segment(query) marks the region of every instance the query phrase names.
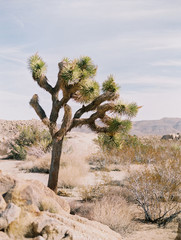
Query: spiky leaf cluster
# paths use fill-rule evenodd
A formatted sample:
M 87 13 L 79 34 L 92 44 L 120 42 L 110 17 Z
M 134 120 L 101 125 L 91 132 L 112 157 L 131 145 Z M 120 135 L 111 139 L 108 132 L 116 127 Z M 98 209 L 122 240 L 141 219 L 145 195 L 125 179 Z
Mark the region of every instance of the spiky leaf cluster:
M 136 115 L 138 111 L 138 107 L 136 103 L 123 104 L 122 102 L 118 102 L 115 107 L 115 112 L 121 115 L 127 115 L 128 117 L 132 117 L 136 116 Z
M 39 79 L 43 76 L 44 76 L 47 70 L 47 66 L 46 64 L 38 54 L 36 52 L 36 54 L 31 56 L 28 61 L 28 66 L 31 72 L 32 72 L 33 78 L 34 80 Z
M 81 70 L 76 63 L 77 63 L 76 60 L 72 61 L 66 58 L 66 59 L 62 60 L 65 62 L 64 67 L 62 71 L 61 76 L 64 81 L 66 85 L 72 85 L 80 81 L 81 73 L 82 71 Z
M 92 62 L 91 58 L 87 57 L 83 57 L 79 59 L 74 59 L 76 60 L 72 61 L 68 59 L 64 59 L 65 64 L 61 74 L 61 76 L 64 81 L 66 85 L 72 85 L 81 81 L 89 78 L 93 78 L 95 76 L 97 68 Z
M 114 79 L 112 75 L 110 75 L 107 80 L 103 82 L 102 89 L 103 92 L 115 92 L 119 90 L 119 86 L 116 84 Z
M 73 97 L 75 101 L 82 103 L 88 103 L 95 99 L 95 98 L 99 96 L 100 88 L 99 90 L 99 85 L 96 81 L 89 79 L 85 79 L 87 80 L 83 80 L 80 84 L 79 90 L 75 93 Z
M 86 56 L 85 57 L 81 57 L 77 62 L 78 67 L 81 69 L 82 73 L 82 78 L 84 79 L 89 78 L 93 78 L 96 74 L 97 68 L 92 61 L 90 57 Z
M 128 132 L 131 128 L 132 126 L 131 121 L 127 120 L 122 120 L 116 117 L 117 118 L 112 118 L 109 124 L 109 133 L 111 133 L 113 135 L 117 133 L 124 133 Z
M 110 135 L 103 133 L 98 135 L 98 140 L 97 138 L 96 143 L 105 151 L 109 151 L 113 149 L 119 149 L 121 147 L 122 143 L 122 139 L 120 134 Z

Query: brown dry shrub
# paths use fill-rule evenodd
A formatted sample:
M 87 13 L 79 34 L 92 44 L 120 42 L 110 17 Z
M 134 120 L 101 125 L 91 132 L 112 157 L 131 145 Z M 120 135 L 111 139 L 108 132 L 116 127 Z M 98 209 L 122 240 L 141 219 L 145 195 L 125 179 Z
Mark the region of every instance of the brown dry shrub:
M 99 201 L 96 201 L 92 209 L 91 214 L 91 219 L 102 223 L 109 226 L 111 229 L 122 234 L 128 233 L 129 232 L 133 230 L 133 224 L 131 221 L 133 217 L 133 213 L 132 208 L 122 197 L 113 196 L 109 195 L 104 197 Z
M 81 202 L 83 201 L 74 201 L 70 203 L 71 212 L 72 214 L 76 214 L 89 219 L 92 220 L 97 221 L 109 226 L 112 229 L 122 234 L 125 234 L 131 232 L 135 229 L 134 224 L 132 220 L 135 214 L 135 211 L 137 211 L 137 208 L 133 205 L 128 204 L 126 200 L 121 196 L 121 190 L 120 186 L 107 186 L 105 193 L 102 196 L 101 194 L 93 201 Z
M 151 137 L 147 138 L 145 137 L 139 138 L 135 136 L 129 136 L 123 143 L 119 149 L 114 149 L 107 151 L 99 147 L 99 151 L 95 154 L 90 156 L 89 161 L 90 164 L 93 165 L 95 170 L 103 170 L 109 168 L 110 164 L 121 165 L 125 164 L 127 165 L 135 163 L 138 164 L 145 164 L 156 163 L 160 161 L 164 161 L 168 159 L 174 159 L 181 158 L 181 141 L 161 141 L 159 137 Z
M 20 169 L 23 170 L 28 171 L 26 172 L 43 173 L 49 173 L 50 165 L 50 161 L 51 159 L 50 154 L 47 154 L 40 158 L 37 158 L 33 156 L 28 156 L 26 160 L 20 165 Z
M 80 192 L 80 196 L 83 202 L 84 201 L 92 201 L 99 200 L 108 192 L 110 187 L 108 186 L 112 184 L 112 180 L 110 176 L 106 174 L 96 174 L 97 177 L 99 181 L 95 182 L 96 183 L 92 185 L 82 186 L 79 191 Z
M 143 171 L 136 172 L 129 178 L 128 183 L 128 187 L 133 197 L 137 203 L 139 207 L 143 210 L 145 216 L 145 220 L 149 222 L 155 223 L 165 226 L 169 222 L 173 220 L 181 211 L 181 206 L 180 202 L 181 198 L 181 182 L 180 175 L 181 163 L 181 159 L 172 159 L 165 161 L 159 161 L 157 164 L 149 166 Z
M 70 154 L 64 154 L 62 157 L 61 166 L 59 172 L 59 181 L 58 186 L 62 188 L 72 188 L 83 185 L 84 181 L 84 177 L 88 174 L 89 168 L 88 164 L 83 157 L 80 156 L 72 153 Z

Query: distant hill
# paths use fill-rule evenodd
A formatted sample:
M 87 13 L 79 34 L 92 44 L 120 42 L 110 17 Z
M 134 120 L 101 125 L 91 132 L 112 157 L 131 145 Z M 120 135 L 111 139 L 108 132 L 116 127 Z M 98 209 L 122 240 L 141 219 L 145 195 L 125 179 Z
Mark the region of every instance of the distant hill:
M 133 121 L 133 127 L 130 133 L 133 135 L 141 136 L 150 135 L 161 135 L 180 132 L 181 134 L 181 118 L 163 118 L 159 120 L 149 120 L 137 121 Z M 2 139 L 15 137 L 18 133 L 19 131 L 18 126 L 34 125 L 40 128 L 45 128 L 45 126 L 38 120 L 23 120 L 15 121 L 1 120 L 0 118 L 0 141 Z M 84 126 L 80 128 L 75 128 L 71 131 L 76 132 L 81 132 L 88 133 L 93 132 L 86 126 Z
M 131 131 L 130 130 L 131 135 L 143 136 L 148 135 L 159 135 L 161 136 L 165 134 L 175 133 L 180 132 L 181 134 L 181 118 L 163 118 L 159 120 L 147 120 L 137 121 L 133 121 L 133 127 Z M 87 132 L 86 133 L 91 132 L 91 130 L 87 127 L 85 126 L 82 127 L 73 129 L 73 131 Z
M 133 127 L 131 131 L 131 134 L 134 134 L 139 136 L 148 135 L 161 135 L 159 136 L 166 134 L 181 132 L 181 118 L 163 118 L 159 120 L 149 120 L 137 121 L 133 122 Z

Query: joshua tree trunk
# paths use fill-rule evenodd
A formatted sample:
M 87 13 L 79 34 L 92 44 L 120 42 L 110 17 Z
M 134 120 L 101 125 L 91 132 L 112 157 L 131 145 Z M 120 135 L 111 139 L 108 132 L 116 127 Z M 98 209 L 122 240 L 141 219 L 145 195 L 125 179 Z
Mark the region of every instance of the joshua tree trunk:
M 52 103 L 52 107 L 49 119 L 39 103 L 39 99 L 37 94 L 34 94 L 30 102 L 30 104 L 44 124 L 49 128 L 53 141 L 53 145 L 50 172 L 47 186 L 55 192 L 57 191 L 58 177 L 63 139 L 67 132 L 76 127 L 81 127 L 82 125 L 86 125 L 95 132 L 100 133 L 107 133 L 112 136 L 117 133 L 128 132 L 131 126 L 130 118 L 136 115 L 139 107 L 134 103 L 125 105 L 122 101 L 118 102 L 119 94 L 119 87 L 115 82 L 113 76 L 111 75 L 102 83 L 102 93 L 100 93 L 100 86 L 94 79 L 97 70 L 97 66 L 93 64 L 92 60 L 88 57 L 82 57 L 79 59 L 70 60 L 65 58 L 58 64 L 59 68 L 58 77 L 57 81 L 54 87 L 50 85 L 45 74 L 47 69 L 46 64 L 37 53 L 29 58 L 29 67 L 32 73 L 32 76 L 39 86 L 45 90 L 51 95 Z M 72 117 L 72 109 L 68 104 L 69 100 L 74 100 L 83 105 L 75 113 Z M 63 115 L 61 127 L 58 127 L 57 122 L 59 115 L 60 109 L 64 109 L 64 115 Z M 111 112 L 121 116 L 119 117 L 111 117 L 106 114 Z M 95 121 L 100 119 L 104 125 L 103 127 L 98 125 Z M 122 115 L 126 115 L 130 119 L 123 120 L 121 119 Z M 82 117 L 83 115 L 88 113 L 89 117 Z M 58 94 L 61 92 L 63 97 L 59 100 L 60 95 Z
M 62 152 L 63 138 L 61 140 L 55 139 L 54 138 L 53 143 L 51 161 L 50 172 L 48 182 L 48 187 L 54 191 L 55 192 L 57 192 L 58 178 L 60 162 L 61 154 Z

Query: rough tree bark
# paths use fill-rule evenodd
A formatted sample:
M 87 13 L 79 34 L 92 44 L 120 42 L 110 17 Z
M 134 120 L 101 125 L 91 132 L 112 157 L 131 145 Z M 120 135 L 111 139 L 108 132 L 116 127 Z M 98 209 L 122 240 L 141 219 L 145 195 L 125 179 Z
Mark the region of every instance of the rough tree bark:
M 60 161 L 62 150 L 63 140 L 64 138 L 60 139 L 62 140 L 54 139 L 53 141 L 52 150 L 51 163 L 49 176 L 48 183 L 48 187 L 54 191 L 55 192 L 57 192 L 58 178 L 60 165 Z

